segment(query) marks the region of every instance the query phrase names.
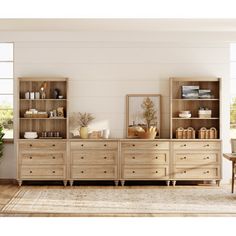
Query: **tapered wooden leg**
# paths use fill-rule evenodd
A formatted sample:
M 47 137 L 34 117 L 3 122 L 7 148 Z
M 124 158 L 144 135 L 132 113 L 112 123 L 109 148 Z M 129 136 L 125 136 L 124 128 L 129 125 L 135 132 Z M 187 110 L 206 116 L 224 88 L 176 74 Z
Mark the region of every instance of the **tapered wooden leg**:
M 18 181 L 18 186 L 21 186 L 23 181 L 19 180 Z
M 116 180 L 114 182 L 116 187 L 117 185 L 118 187 L 119 182 L 120 181 Z
M 63 182 L 64 186 L 67 186 L 67 181 L 65 179 Z
M 235 167 L 235 163 L 236 162 L 232 161 L 232 193 L 234 193 L 234 181 L 235 177 L 234 175 L 235 169 L 234 171 Z
M 176 180 L 172 181 L 172 185 L 175 186 L 176 185 L 176 181 L 174 181 Z
M 68 181 L 70 182 L 70 186 L 73 186 L 73 180 Z
M 121 180 L 121 185 L 124 186 L 125 184 L 125 180 Z
M 170 185 L 170 181 L 168 181 L 170 180 L 166 181 L 166 185 L 169 186 Z

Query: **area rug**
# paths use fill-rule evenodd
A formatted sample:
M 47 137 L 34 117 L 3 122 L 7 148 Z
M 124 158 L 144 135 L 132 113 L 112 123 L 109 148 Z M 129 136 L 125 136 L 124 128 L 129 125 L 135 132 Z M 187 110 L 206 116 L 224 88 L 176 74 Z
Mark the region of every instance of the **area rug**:
M 106 187 L 101 188 L 95 187 L 71 187 L 66 188 L 46 187 L 33 187 L 27 186 L 21 188 L 5 207 L 2 210 L 2 212 L 9 213 L 56 213 L 83 214 L 142 214 L 179 213 L 213 213 L 217 214 L 224 213 L 236 213 L 236 196 L 230 193 L 229 189 L 214 187 L 189 187 L 185 188 L 171 187 L 162 188 L 158 187 L 146 188 L 124 188 L 120 187 L 116 188 Z

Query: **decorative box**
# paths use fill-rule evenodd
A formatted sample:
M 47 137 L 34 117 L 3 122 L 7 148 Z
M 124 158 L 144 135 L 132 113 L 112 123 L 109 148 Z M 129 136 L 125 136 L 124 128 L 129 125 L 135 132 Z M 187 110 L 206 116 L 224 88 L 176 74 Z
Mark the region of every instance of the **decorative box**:
M 212 110 L 199 110 L 198 112 L 199 118 L 211 118 L 212 112 Z

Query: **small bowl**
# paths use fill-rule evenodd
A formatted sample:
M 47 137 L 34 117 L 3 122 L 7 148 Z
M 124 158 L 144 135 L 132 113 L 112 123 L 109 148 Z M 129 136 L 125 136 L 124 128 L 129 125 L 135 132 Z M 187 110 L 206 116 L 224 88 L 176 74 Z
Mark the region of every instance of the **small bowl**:
M 59 99 L 63 99 L 63 96 L 61 95 L 58 96 Z
M 188 111 L 180 111 L 180 114 L 190 114 L 192 112 Z

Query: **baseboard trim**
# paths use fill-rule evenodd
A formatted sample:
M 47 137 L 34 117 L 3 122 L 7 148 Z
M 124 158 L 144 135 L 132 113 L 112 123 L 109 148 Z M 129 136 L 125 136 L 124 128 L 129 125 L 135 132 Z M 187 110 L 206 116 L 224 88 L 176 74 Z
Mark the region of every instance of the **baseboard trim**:
M 6 184 L 10 184 L 17 185 L 18 184 L 16 179 L 0 179 L 0 184 L 3 184 L 1 185 Z

